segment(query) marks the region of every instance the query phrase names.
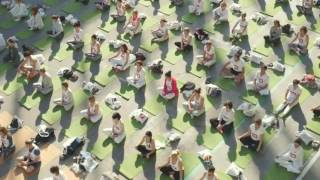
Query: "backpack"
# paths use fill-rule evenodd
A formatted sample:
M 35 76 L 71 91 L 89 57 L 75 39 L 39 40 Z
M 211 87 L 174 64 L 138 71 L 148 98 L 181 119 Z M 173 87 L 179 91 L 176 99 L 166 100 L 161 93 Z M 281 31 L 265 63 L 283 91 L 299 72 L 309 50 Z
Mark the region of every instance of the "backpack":
M 22 128 L 23 124 L 23 120 L 22 120 L 16 116 L 14 116 L 8 128 L 10 131 L 15 131 L 21 128 Z
M 82 86 L 83 89 L 89 91 L 90 94 L 93 95 L 97 94 L 99 91 L 100 90 L 94 83 L 90 82 L 83 81 Z
M 65 147 L 63 152 L 65 153 L 63 154 L 69 155 L 73 155 L 77 149 L 78 149 L 83 146 L 85 141 L 84 140 L 83 138 L 76 137 L 71 143 L 69 146 Z
M 181 92 L 186 91 L 193 91 L 196 87 L 195 83 L 189 81 L 185 83 L 180 89 Z
M 105 99 L 105 103 L 112 109 L 115 110 L 121 108 L 121 102 L 118 97 L 119 96 L 117 96 L 113 94 L 109 93 L 106 97 Z
M 149 68 L 152 72 L 162 74 L 163 72 L 163 65 L 161 60 L 156 62 L 155 62 L 150 65 L 149 64 Z
M 38 133 L 35 138 L 34 141 L 35 144 L 38 145 L 41 143 L 46 143 L 55 138 L 54 128 L 48 127 L 45 126 L 47 125 L 40 125 L 38 129 Z
M 144 54 L 140 52 L 138 52 L 134 54 L 136 58 L 137 62 L 139 60 L 144 61 L 146 58 Z
M 206 84 L 206 91 L 207 95 L 213 97 L 217 97 L 221 95 L 222 94 L 222 90 L 217 86 L 213 84 Z
M 62 77 L 71 81 L 74 82 L 78 80 L 78 76 L 71 70 L 69 69 L 64 69 L 62 73 Z
M 285 24 L 287 25 L 282 26 L 282 32 L 288 35 L 290 35 L 293 31 L 290 24 Z

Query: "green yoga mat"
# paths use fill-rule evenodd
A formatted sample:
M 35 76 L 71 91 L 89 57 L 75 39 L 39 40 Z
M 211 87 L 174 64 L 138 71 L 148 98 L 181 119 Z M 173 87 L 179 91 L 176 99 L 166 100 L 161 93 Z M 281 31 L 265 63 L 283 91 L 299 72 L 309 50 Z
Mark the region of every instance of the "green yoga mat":
M 171 51 L 167 54 L 165 59 L 163 60 L 165 61 L 173 65 L 175 65 L 180 59 L 180 61 L 183 60 L 183 56 L 182 53 L 184 52 L 180 52 L 178 51 L 173 50 Z
M 318 119 L 313 118 L 313 119 L 308 121 L 306 127 L 307 129 L 319 135 L 320 135 L 320 120 Z
M 253 159 L 255 155 L 258 152 L 254 152 L 244 147 L 239 145 L 240 146 L 237 146 L 236 154 L 231 156 L 236 156 L 229 159 L 234 159 L 234 162 L 240 167 L 244 169 L 246 168 Z M 275 130 L 273 129 L 267 129 L 264 134 L 264 141 L 263 143 L 265 147 L 271 140 L 274 136 L 275 134 Z
M 65 136 L 70 137 L 68 138 L 75 137 L 76 137 L 84 135 L 92 126 L 93 128 L 94 123 L 87 119 L 83 117 L 78 117 L 80 118 L 75 119 L 71 124 L 69 128 L 65 130 Z
M 12 68 L 12 65 L 9 63 L 3 63 L 2 65 L 1 63 L 0 70 L 0 76 L 1 76 L 10 68 Z
M 51 125 L 56 123 L 56 122 L 60 121 L 61 118 L 66 112 L 63 107 L 57 106 L 52 107 L 54 108 L 49 109 L 46 113 L 42 115 L 42 119 L 47 122 L 47 123 Z M 80 105 L 83 102 L 88 99 L 89 95 L 81 89 L 77 89 L 73 94 L 74 102 L 74 107 L 76 107 Z
M 194 62 L 192 66 L 191 65 L 191 70 L 187 72 L 199 78 L 201 78 L 206 75 L 206 70 L 208 70 L 208 67 L 206 67 L 202 65 L 197 64 L 197 62 Z
M 222 89 L 228 91 L 232 90 L 236 88 L 236 86 L 233 79 L 228 79 L 221 77 L 220 77 L 213 83 L 215 84 L 221 88 Z
M 0 15 L 4 15 L 3 16 L 7 13 L 7 9 L 5 7 L 1 6 L 0 9 Z
M 255 0 L 238 0 L 237 3 L 238 4 L 240 4 L 242 8 L 253 7 L 256 5 L 257 5 L 257 1 Z
M 53 6 L 58 4 L 59 2 L 59 0 L 44 0 L 43 3 L 49 6 Z
M 1 87 L 1 91 L 8 96 L 12 94 L 23 87 L 25 85 L 29 82 L 28 81 L 25 76 L 20 76 L 18 73 L 15 78 L 9 82 L 3 83 L 5 84 Z
M 5 29 L 10 29 L 17 25 L 18 22 L 14 21 L 14 19 L 12 18 L 5 18 L 5 19 L 1 21 L 0 26 L 0 28 Z
M 165 105 L 167 101 L 159 95 L 155 96 L 157 97 L 154 97 L 147 101 L 143 108 L 146 111 L 153 115 L 157 115 L 162 111 L 165 109 Z
M 25 30 L 21 31 L 16 34 L 18 38 L 24 40 L 30 38 L 33 34 L 34 36 L 34 31 L 28 30 Z
M 100 14 L 100 13 L 101 12 L 96 9 L 92 9 L 94 10 L 89 10 L 91 11 L 84 13 L 86 14 L 82 14 L 80 17 L 80 21 L 82 22 L 85 22 L 94 18 Z
M 66 44 L 64 44 L 59 50 L 54 57 L 54 59 L 60 62 L 67 59 L 72 59 L 72 57 L 73 51 L 70 49 L 68 49 L 68 45 Z
M 73 14 L 78 11 L 81 11 L 82 6 L 83 7 L 81 3 L 77 2 L 70 2 L 66 4 L 65 4 L 63 8 L 63 11 L 70 14 Z
M 282 11 L 281 3 L 276 3 L 275 4 L 276 0 L 267 0 L 269 1 L 265 4 L 265 8 L 261 10 L 261 13 L 266 14 L 270 16 L 273 16 L 277 15 L 280 11 Z
M 184 175 L 185 177 L 192 172 L 193 169 L 199 164 L 200 160 L 198 157 L 199 156 L 195 153 L 187 152 L 182 152 L 181 154 L 181 158 L 184 163 Z
M 92 63 L 98 63 L 96 62 L 91 61 L 93 60 L 89 60 L 84 57 L 81 61 L 75 63 L 72 67 L 74 69 L 79 72 L 84 73 L 89 70 Z
M 184 112 L 186 111 L 182 110 L 178 110 L 177 117 L 176 117 L 171 120 L 171 124 L 172 128 L 173 128 L 181 132 L 181 133 L 185 133 L 191 126 L 192 120 L 191 116 Z
M 268 180 L 283 179 L 283 180 L 290 179 L 295 179 L 298 175 L 287 171 L 284 167 L 282 167 L 275 163 L 275 164 L 272 165 L 270 169 L 269 169 L 264 177 L 264 180 Z M 312 148 L 308 147 L 307 148 L 304 144 L 303 146 L 304 152 L 304 160 L 306 161 L 311 158 L 312 153 L 314 152 Z
M 161 5 L 160 10 L 159 8 L 159 12 L 161 12 L 161 13 L 166 15 L 169 16 L 175 12 L 176 11 L 176 7 L 175 6 L 170 4 L 165 4 L 167 5 Z
M 314 75 L 318 78 L 320 78 L 320 63 L 314 63 L 313 66 L 313 71 Z
M 46 96 L 37 91 L 35 91 L 30 95 L 26 95 L 22 97 L 19 101 L 20 104 L 24 107 L 29 110 L 41 102 L 41 100 Z M 60 85 L 61 83 L 59 78 L 57 77 L 56 77 L 52 79 L 53 83 L 53 92 L 60 88 L 61 87 Z
M 143 6 L 147 7 L 151 6 L 152 2 L 151 0 L 139 0 L 139 4 L 143 5 Z
M 99 29 L 108 33 L 112 30 L 115 29 L 116 29 L 117 25 L 117 21 L 112 21 L 114 20 L 110 19 L 109 20 L 106 24 L 98 26 Z
M 93 154 L 100 160 L 102 160 L 106 158 L 107 156 L 111 154 L 114 144 L 113 145 L 113 140 L 110 138 L 103 137 L 99 137 L 98 139 L 93 146 L 88 148 L 88 151 Z
M 133 179 L 137 176 L 142 172 L 144 167 L 148 167 L 148 166 L 152 165 L 152 160 L 151 160 L 144 158 L 138 154 L 134 153 L 127 155 L 125 159 L 125 160 L 121 163 L 119 167 L 117 167 L 119 172 L 124 176 L 129 179 Z
M 52 42 L 52 38 L 51 38 L 47 36 L 39 40 L 34 43 L 34 47 L 42 51 L 46 50 Z
M 100 85 L 104 87 L 105 86 L 112 82 L 116 77 L 115 72 L 113 71 L 111 66 L 106 66 L 108 67 L 103 68 L 103 72 L 102 70 L 98 75 L 94 77 L 94 81 Z
M 183 16 L 182 17 L 182 21 L 183 21 L 190 24 L 194 23 L 200 16 L 204 16 L 202 15 L 208 13 L 211 9 L 211 5 L 209 4 L 211 4 L 209 0 L 204 0 L 204 4 L 203 6 L 204 10 L 203 8 L 204 12 L 199 16 L 198 16 L 193 13 L 189 13 Z M 192 2 L 189 4 L 193 4 L 193 1 L 189 1 Z M 186 9 L 189 9 L 187 6 Z
M 151 53 L 159 48 L 160 45 L 164 43 L 165 42 L 151 42 L 152 37 L 148 38 L 142 41 L 141 45 L 140 43 L 140 48 L 150 53 Z

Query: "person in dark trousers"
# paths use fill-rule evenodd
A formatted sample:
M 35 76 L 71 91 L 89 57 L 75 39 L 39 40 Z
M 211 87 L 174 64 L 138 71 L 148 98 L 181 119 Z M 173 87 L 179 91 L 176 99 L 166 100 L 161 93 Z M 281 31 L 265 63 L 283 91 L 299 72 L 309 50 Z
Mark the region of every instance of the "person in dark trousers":
M 151 131 L 147 131 L 142 139 L 136 148 L 141 154 L 144 157 L 149 158 L 156 153 L 155 142 L 152 136 L 152 132 Z

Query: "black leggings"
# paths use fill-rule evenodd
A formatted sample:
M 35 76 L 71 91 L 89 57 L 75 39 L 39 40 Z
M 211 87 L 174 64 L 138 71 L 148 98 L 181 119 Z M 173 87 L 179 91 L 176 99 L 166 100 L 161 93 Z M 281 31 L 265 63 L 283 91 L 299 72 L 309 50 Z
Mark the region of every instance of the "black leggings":
M 240 140 L 243 145 L 247 145 L 249 149 L 253 150 L 255 151 L 258 147 L 260 141 L 256 141 L 251 138 L 251 136 L 247 136 L 247 137 L 240 138 Z
M 144 156 L 148 155 L 147 154 L 151 152 L 151 151 L 147 149 L 145 145 L 139 145 L 135 148 Z
M 175 44 L 178 48 L 183 48 L 183 50 L 188 50 L 192 49 L 192 46 L 188 44 L 187 45 L 183 45 L 183 47 L 182 47 L 181 42 L 175 42 Z
M 178 171 L 173 170 L 171 166 L 169 165 L 165 166 L 164 166 L 160 168 L 160 171 L 164 174 L 168 176 L 173 175 L 174 179 L 175 180 L 179 180 L 180 178 L 180 172 Z

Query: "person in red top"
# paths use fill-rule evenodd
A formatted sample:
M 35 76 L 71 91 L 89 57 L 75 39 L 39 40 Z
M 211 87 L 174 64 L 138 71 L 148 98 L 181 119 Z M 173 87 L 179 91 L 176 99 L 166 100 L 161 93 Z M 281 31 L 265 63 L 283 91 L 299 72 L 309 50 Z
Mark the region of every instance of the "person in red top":
M 131 17 L 130 18 L 128 22 L 124 27 L 125 33 L 129 33 L 131 37 L 132 37 L 137 34 L 141 32 L 142 28 L 141 30 L 141 20 L 139 16 L 139 14 L 137 10 L 134 10 Z
M 159 95 L 168 100 L 173 99 L 173 98 L 178 96 L 179 94 L 178 88 L 177 85 L 176 79 L 171 76 L 171 71 L 169 71 L 165 73 L 165 79 L 164 86 L 160 88 L 159 87 L 160 92 Z

